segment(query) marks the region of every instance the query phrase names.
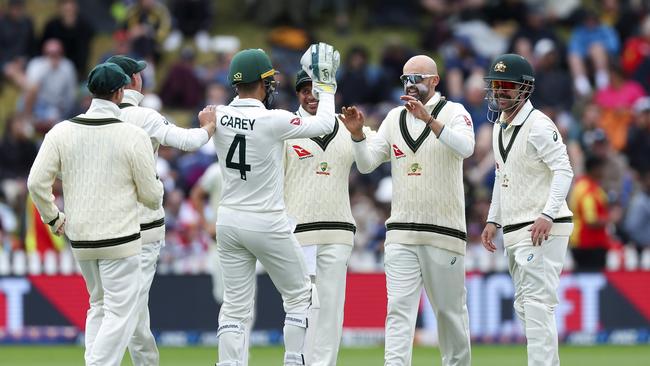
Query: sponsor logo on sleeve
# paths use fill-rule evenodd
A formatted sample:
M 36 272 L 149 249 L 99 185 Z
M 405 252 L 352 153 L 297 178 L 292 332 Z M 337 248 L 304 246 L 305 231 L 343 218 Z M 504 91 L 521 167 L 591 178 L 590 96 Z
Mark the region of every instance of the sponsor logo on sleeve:
M 463 116 L 463 117 L 467 126 L 472 126 L 472 122 L 470 118 L 468 116 L 464 115 Z
M 297 117 L 292 119 L 289 122 L 290 124 L 298 126 L 301 125 L 302 121 L 301 118 Z

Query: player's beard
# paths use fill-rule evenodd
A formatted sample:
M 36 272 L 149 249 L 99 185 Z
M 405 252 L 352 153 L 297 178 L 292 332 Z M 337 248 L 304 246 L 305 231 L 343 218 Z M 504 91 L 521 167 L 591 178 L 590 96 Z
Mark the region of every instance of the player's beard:
M 429 92 L 429 88 L 425 85 L 421 83 L 416 84 L 412 84 L 404 87 L 405 94 L 414 97 L 424 104 L 426 103 Z

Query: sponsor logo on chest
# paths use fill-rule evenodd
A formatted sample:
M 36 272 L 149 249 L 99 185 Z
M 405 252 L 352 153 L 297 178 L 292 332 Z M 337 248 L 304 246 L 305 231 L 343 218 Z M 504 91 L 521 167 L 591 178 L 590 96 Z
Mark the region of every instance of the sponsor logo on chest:
M 395 144 L 393 144 L 392 147 L 395 158 L 398 159 L 402 158 L 406 156 L 399 147 Z
M 300 160 L 313 157 L 313 154 L 304 148 L 298 145 L 292 145 L 292 147 L 294 151 L 297 155 Z

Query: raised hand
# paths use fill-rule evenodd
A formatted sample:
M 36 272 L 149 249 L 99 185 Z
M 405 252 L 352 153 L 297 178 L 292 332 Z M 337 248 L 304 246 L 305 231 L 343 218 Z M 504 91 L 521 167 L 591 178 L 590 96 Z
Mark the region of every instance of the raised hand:
M 365 118 L 362 111 L 361 111 L 354 106 L 350 107 L 343 107 L 342 112 L 339 116 L 339 118 L 350 132 L 354 140 L 361 140 L 364 138 L 363 129 Z
M 320 92 L 324 92 L 332 94 L 335 93 L 337 85 L 336 82 L 336 73 L 340 63 L 340 56 L 338 51 L 334 49 L 331 45 L 322 42 L 317 44 L 312 44 L 309 49 L 305 52 L 301 58 L 301 65 L 303 69 L 312 79 L 312 92 L 318 100 Z

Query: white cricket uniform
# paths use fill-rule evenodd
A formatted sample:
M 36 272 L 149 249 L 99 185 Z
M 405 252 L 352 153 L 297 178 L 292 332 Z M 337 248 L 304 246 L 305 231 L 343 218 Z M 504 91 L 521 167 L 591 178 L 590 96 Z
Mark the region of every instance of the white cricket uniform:
M 162 207 L 163 185 L 156 177 L 153 150 L 146 133 L 139 128 L 121 121 L 119 106 L 109 101 L 94 98 L 87 113 L 57 124 L 47 134 L 32 167 L 27 185 L 44 222 L 56 219 L 59 213 L 53 201 L 52 186 L 57 175 L 61 175 L 66 215 L 65 231 L 79 264 L 90 295 L 90 308 L 87 315 L 85 342 L 86 347 L 85 358 L 87 365 L 119 365 L 136 324 L 137 309 L 141 278 L 139 255 L 142 247 L 138 213 L 138 201 L 153 211 Z
M 350 132 L 337 119 L 334 131 L 330 134 L 317 137 L 287 140 L 285 144 L 285 200 L 289 216 L 295 219 L 297 224 L 294 233 L 303 250 L 309 274 L 314 277 L 320 308 L 310 320 L 310 326 L 307 332 L 307 341 L 310 352 L 306 352 L 308 365 L 336 365 L 343 324 L 343 308 L 345 297 L 347 267 L 351 253 L 356 229 L 350 206 L 348 183 L 350 170 L 354 160 Z M 296 114 L 301 117 L 311 116 L 301 106 Z
M 493 131 L 493 148 L 496 164 L 496 176 L 488 220 L 503 228 L 504 246 L 509 259 L 509 270 L 515 286 L 515 311 L 523 322 L 528 343 L 528 365 L 559 365 L 558 344 L 554 310 L 558 303 L 557 289 L 570 234 L 573 228 L 572 213 L 569 209 L 566 200 L 573 175 L 565 145 L 553 121 L 527 101 L 510 124 L 503 128 L 501 124 L 495 124 Z M 543 214 L 554 221 L 549 238 L 540 246 L 533 246 L 529 229 L 533 222 Z
M 474 135 L 470 115 L 461 104 L 445 101 L 438 92 L 424 105 L 428 111 L 436 116 L 445 125 L 438 138 L 425 126 L 425 122 L 415 118 L 402 107 L 395 108 L 388 113 L 375 137 L 353 144 L 356 163 L 361 173 L 368 173 L 384 162 L 390 160 L 393 185 L 391 216 L 386 222 L 387 230 L 385 254 L 385 268 L 387 280 L 388 310 L 386 324 L 385 365 L 410 365 L 417 310 L 423 285 L 428 296 L 437 319 L 442 365 L 469 365 L 471 360 L 465 284 L 464 258 L 466 241 L 465 211 L 462 168 L 463 160 L 474 152 Z
M 204 192 L 208 192 L 209 196 L 209 205 L 205 210 L 206 221 L 216 225 L 217 213 L 221 196 L 222 184 L 222 174 L 218 163 L 216 162 L 208 167 L 197 183 L 202 188 Z M 209 248 L 209 255 L 211 266 L 211 273 L 213 289 L 213 296 L 218 304 L 223 303 L 224 290 L 223 275 L 216 248 L 216 238 L 211 238 L 213 242 Z
M 253 311 L 256 258 L 261 262 L 282 296 L 286 316 L 284 329 L 285 349 L 285 364 L 299 364 L 303 359 L 302 351 L 309 307 L 312 299 L 310 282 L 299 245 L 292 233 L 285 207 L 283 193 L 283 169 L 284 141 L 292 138 L 313 137 L 331 133 L 334 127 L 334 94 L 322 93 L 320 104 L 316 117 L 299 117 L 290 112 L 282 110 L 267 110 L 258 99 L 235 99 L 227 106 L 218 106 L 217 111 L 217 131 L 213 137 L 223 177 L 223 186 L 217 221 L 218 252 L 224 275 L 225 292 L 224 301 L 219 317 L 219 359 L 222 364 L 247 363 L 247 346 L 245 325 L 249 322 Z
M 165 235 L 164 208 L 153 210 L 139 204 L 140 226 L 142 238 L 143 249 L 140 255 L 140 261 L 142 269 L 142 276 L 140 296 L 139 314 L 136 329 L 128 347 L 134 366 L 159 365 L 159 354 L 154 337 L 150 329 L 150 318 L 148 306 L 149 292 L 153 280 L 160 251 L 164 244 Z M 153 109 L 138 106 L 144 97 L 140 92 L 130 89 L 125 89 L 123 99 L 119 106 L 121 110 L 120 119 L 143 129 L 150 138 L 155 157 L 160 145 L 168 146 L 187 151 L 195 151 L 209 141 L 209 133 L 203 128 L 184 129 L 171 124 L 166 118 Z

